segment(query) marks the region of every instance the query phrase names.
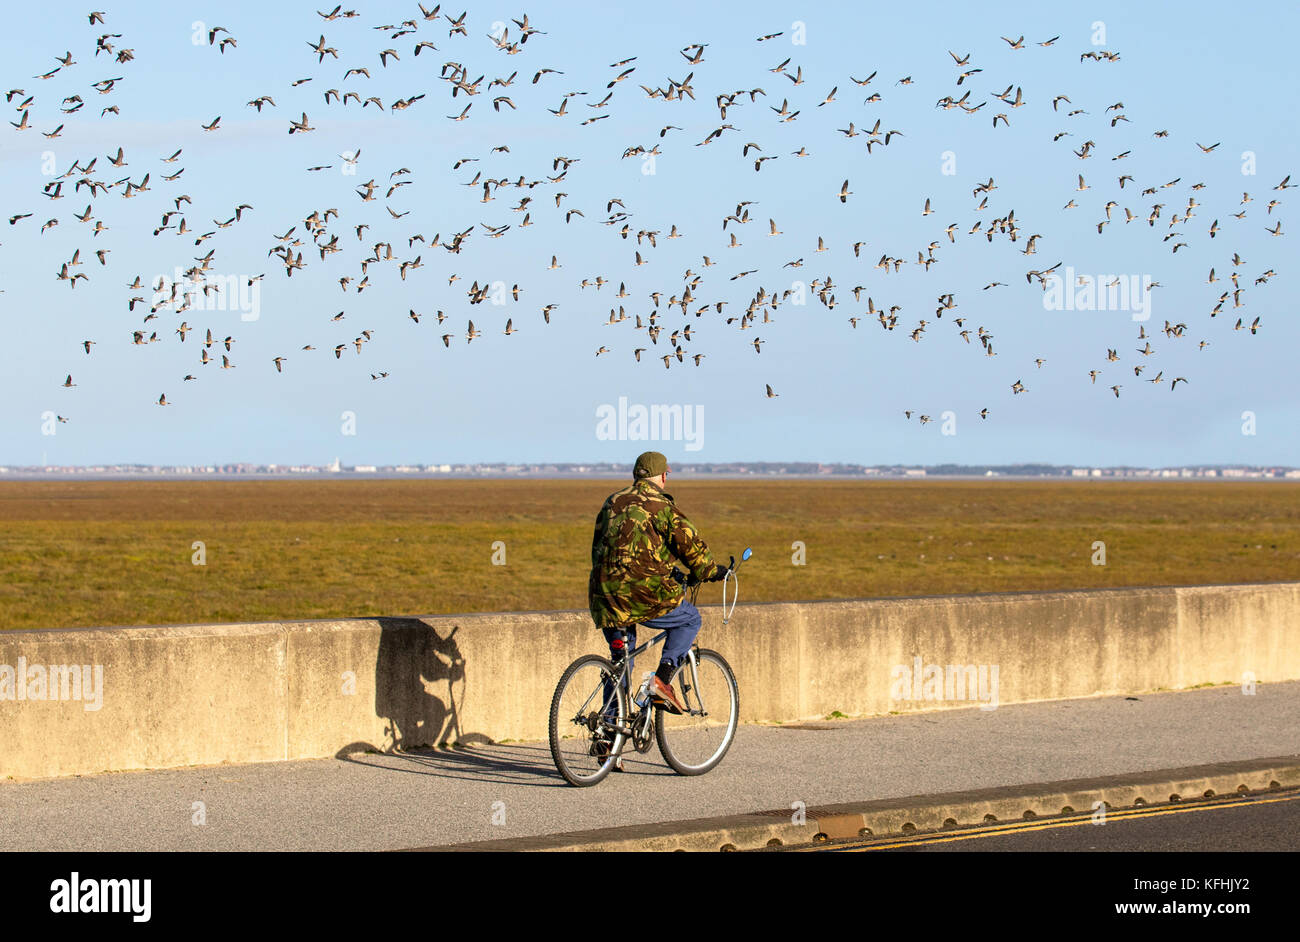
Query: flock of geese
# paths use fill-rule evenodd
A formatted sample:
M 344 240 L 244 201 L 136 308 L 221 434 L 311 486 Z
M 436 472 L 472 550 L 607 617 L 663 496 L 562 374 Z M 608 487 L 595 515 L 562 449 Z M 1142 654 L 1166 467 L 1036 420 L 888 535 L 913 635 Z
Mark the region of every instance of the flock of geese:
M 879 82 L 877 71 L 824 82 L 830 92 L 809 91 L 813 78 L 792 55 L 768 68 L 766 81 L 748 81 L 735 90 L 709 71 L 709 43 L 691 43 L 680 49 L 682 77 L 657 80 L 644 74 L 635 54 L 610 63 L 604 87 L 560 93 L 564 70 L 508 58 L 482 74 L 459 61 L 476 46 L 483 55 L 544 55 L 545 35 L 525 14 L 487 32 L 485 23 L 471 24 L 465 11 L 458 15 L 417 4 L 418 12 L 400 23 L 376 24 L 371 31 L 382 39 L 367 50 L 334 45 L 327 36 L 339 22 L 362 15 L 340 6 L 320 11 L 318 37 L 298 46 L 302 72 L 313 66 L 314 74 L 285 81 L 288 89 L 273 88 L 240 105 L 259 114 L 280 109 L 277 99 L 298 101 L 285 118 L 287 134 L 315 140 L 312 113 L 351 109 L 383 115 L 418 108 L 425 121 L 474 122 L 487 107 L 497 116 L 519 111 L 517 86 L 552 89 L 559 102 L 545 110 L 575 135 L 609 117 L 618 96 L 642 94 L 670 116 L 650 143 L 621 147 L 621 159 L 654 159 L 686 136 L 684 115 L 716 114 L 716 127 L 700 140 L 685 140 L 682 146 L 732 148 L 737 156 L 737 173 L 752 173 L 762 182 L 772 161 L 805 160 L 830 143 L 811 139 L 797 150 L 774 154 L 762 138 L 763 124 L 793 124 L 808 110 L 840 108 L 844 117 L 834 139 L 861 147 L 862 159 L 907 139 L 906 131 L 888 126 L 871 112 L 887 95 L 908 95 L 913 76 Z M 531 175 L 496 177 L 486 167 L 510 146 L 502 144 L 485 153 L 463 156 L 449 168 L 454 181 L 480 194 L 485 213 L 496 202 L 496 221 L 442 226 L 425 214 L 418 226 L 395 198 L 416 180 L 404 166 L 377 175 L 352 190 L 358 203 L 382 201 L 387 211 L 384 234 L 369 233 L 370 223 L 349 221 L 338 207 L 316 209 L 271 228 L 268 253 L 285 279 L 312 266 L 348 265 L 333 275 L 344 296 L 363 294 L 382 271 L 394 272 L 402 283 L 431 264 L 423 256 L 431 254 L 451 267 L 471 243 L 484 244 L 531 225 L 604 227 L 627 246 L 629 270 L 651 264 L 660 241 L 694 238 L 700 260 L 674 282 L 633 300 L 626 286 L 629 274 L 587 276 L 575 284 L 587 297 L 608 295 L 611 305 L 604 326 L 627 324 L 639 334 L 624 350 L 636 363 L 661 362 L 668 371 L 689 361 L 698 368 L 707 354 L 690 350 L 696 336 L 728 329 L 757 332 L 745 345 L 759 356 L 767 339 L 757 335 L 797 290 L 758 287 L 740 302 L 721 295 L 762 270 L 727 263 L 728 251 L 741 248 L 750 224 L 758 221 L 759 239 L 780 239 L 783 233 L 774 217 L 751 211 L 757 200 L 742 200 L 720 222 L 721 235 L 642 225 L 620 196 L 580 206 L 566 192 L 582 172 L 580 156 L 557 155 Z M 164 342 L 185 343 L 189 332 L 201 332 L 202 341 L 191 341 L 197 366 L 181 382 L 196 381 L 205 368 L 233 369 L 234 335 L 218 337 L 208 325 L 190 325 L 203 308 L 198 300 L 222 289 L 210 276 L 219 271 L 216 248 L 229 238 L 244 239 L 254 207 L 243 202 L 211 221 L 193 219 L 193 199 L 181 190 L 183 148 L 166 155 L 150 155 L 128 141 L 112 153 L 80 157 L 67 171 L 43 185 L 36 202 L 87 199 L 83 212 L 71 212 L 66 219 L 84 230 L 88 244 L 59 265 L 55 277 L 74 289 L 91 276 L 80 270 L 93 256 L 101 270 L 112 272 L 111 248 L 98 238 L 112 228 L 109 197 L 149 200 L 160 216 L 151 236 L 187 248 L 183 279 L 126 280 L 123 306 L 133 324 L 76 343 L 85 353 Z M 1285 234 L 1278 210 L 1283 192 L 1295 186 L 1288 175 L 1263 196 L 1243 192 L 1238 204 L 1209 221 L 1198 218 L 1205 182 L 1141 181 L 1122 171 L 1133 150 L 1110 154 L 1103 135 L 1129 119 L 1123 102 L 1108 103 L 1099 122 L 1086 123 L 1089 112 L 1065 94 L 1039 95 L 1016 84 L 983 95 L 975 89 L 984 67 L 972 64 L 972 54 L 947 51 L 955 90 L 933 104 L 911 101 L 910 106 L 940 108 L 1006 128 L 1020 108 L 1033 107 L 1065 127 L 1051 135 L 1065 162 L 1078 165 L 1063 175 L 1071 194 L 1060 210 L 1066 214 L 1094 203 L 1105 216 L 1084 224 L 1102 234 L 1109 225 L 1145 227 L 1175 254 L 1194 240 L 1216 240 L 1249 218 L 1275 238 Z M 121 114 L 113 93 L 129 79 L 137 55 L 112 28 L 109 13 L 88 13 L 93 50 L 86 65 L 68 50 L 51 70 L 9 89 L 4 98 L 14 111 L 13 134 L 59 138 L 67 121 L 91 118 L 108 122 Z M 1063 264 L 1042 265 L 1032 258 L 1049 235 L 1023 228 L 1014 208 L 989 207 L 999 186 L 993 176 L 971 190 L 970 222 L 937 224 L 930 242 L 894 253 L 861 241 L 835 246 L 819 236 L 811 258 L 829 252 L 861 272 L 850 280 L 866 281 L 871 258 L 881 278 L 913 265 L 928 273 L 960 238 L 998 241 L 1023 257 L 1025 283 L 1047 290 Z M 1235 329 L 1256 336 L 1262 329 L 1261 316 L 1244 311 L 1246 291 L 1268 283 L 1276 271 L 1248 273 L 1243 256 L 1225 250 L 1206 280 L 1218 294 L 1213 305 L 1147 333 L 1146 324 L 1138 327 L 1138 348 L 1120 344 L 1080 377 L 1119 397 L 1127 384 L 1110 380 L 1114 371 L 1155 386 L 1167 380 L 1171 392 L 1190 380 L 1147 368 L 1159 345 L 1179 343 L 1222 313 L 1236 320 Z M 902 305 L 875 300 L 882 290 L 838 281 L 830 273 L 810 280 L 811 295 L 829 312 L 839 309 L 849 330 L 874 322 L 885 332 L 901 331 L 918 344 L 948 315 L 959 343 L 976 341 L 983 356 L 994 357 L 993 333 L 961 312 L 956 290 L 936 290 L 935 309 L 919 319 L 906 318 Z M 468 344 L 484 335 L 471 316 L 474 307 L 495 299 L 491 281 L 456 287 L 460 274 L 447 275 L 448 302 L 431 317 L 410 307 L 396 315 L 417 325 L 436 319 L 435 333 L 445 349 L 462 338 Z M 436 67 L 436 86 L 388 102 L 363 90 L 373 74 L 423 56 L 448 59 Z M 84 92 L 53 101 L 38 95 L 42 83 L 74 69 L 106 71 L 110 76 L 85 76 Z M 851 203 L 854 180 L 831 181 L 808 197 L 808 213 L 814 216 Z M 227 62 L 240 56 L 238 39 L 222 25 L 207 29 L 207 45 Z M 368 327 L 352 338 L 330 343 L 317 355 L 361 356 L 376 330 Z M 62 223 L 58 215 L 42 221 L 34 207 L 22 207 L 7 217 L 12 230 L 39 226 L 37 236 Z M 1039 55 L 1029 47 L 1051 48 L 1061 37 L 1026 43 L 1024 36 L 1000 38 L 1008 45 L 1000 56 Z M 264 367 L 290 374 L 300 355 L 318 349 L 309 342 L 296 350 L 281 351 Z M 1197 146 L 1201 155 L 1211 155 L 1221 143 L 1176 145 L 1167 129 L 1152 129 L 1152 147 Z M 1121 60 L 1119 53 L 1093 50 L 1079 56 L 1102 67 Z M 548 245 L 549 265 L 539 259 L 538 271 L 563 270 L 557 240 Z M 225 109 L 199 125 L 205 134 L 221 135 Z M 540 325 L 548 325 L 561 304 L 554 301 L 536 307 Z M 338 166 L 329 158 L 300 170 L 309 178 Z M 930 197 L 917 201 L 917 213 L 925 219 L 941 211 Z M 508 337 L 518 333 L 519 310 L 512 310 L 501 331 Z M 336 157 L 354 171 L 363 159 L 359 149 Z M 722 265 L 721 285 L 706 285 L 708 269 Z M 850 83 L 866 98 L 859 104 L 841 95 Z M 597 345 L 594 356 L 616 355 L 618 343 Z M 1009 385 L 1014 396 L 1028 391 L 1021 374 Z M 909 408 L 903 415 L 928 425 L 931 416 Z M 1011 289 L 1009 283 L 994 279 L 978 290 Z M 363 256 L 353 265 L 331 258 L 349 252 Z M 785 35 L 778 31 L 747 40 L 763 44 Z M 507 293 L 516 304 L 526 290 L 517 283 Z M 787 261 L 781 269 L 800 269 L 804 256 Z M 439 92 L 448 105 L 429 114 Z M 373 369 L 372 381 L 387 379 L 390 371 Z M 77 388 L 70 368 L 61 386 Z M 766 398 L 780 395 L 770 383 L 764 383 Z M 346 318 L 345 309 L 327 319 L 334 324 Z M 421 230 L 436 226 L 441 230 L 427 239 Z M 753 116 L 743 129 L 736 121 L 739 115 Z M 321 95 L 304 108 L 303 94 Z M 1037 357 L 1032 372 L 1044 368 L 1045 358 Z M 1076 147 L 1065 138 L 1088 138 Z M 172 405 L 165 392 L 155 402 Z M 266 274 L 248 277 L 249 287 Z M 1200 337 L 1199 350 L 1211 342 Z M 608 145 L 611 160 L 619 151 Z

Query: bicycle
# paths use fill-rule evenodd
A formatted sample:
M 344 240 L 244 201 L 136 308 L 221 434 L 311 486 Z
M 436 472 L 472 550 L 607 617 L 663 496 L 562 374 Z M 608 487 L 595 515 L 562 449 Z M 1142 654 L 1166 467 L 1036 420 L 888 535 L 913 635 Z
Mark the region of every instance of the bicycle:
M 705 774 L 719 764 L 732 743 L 738 721 L 739 691 L 732 669 L 719 652 L 693 645 L 670 679 L 687 711 L 677 716 L 656 706 L 652 710 L 648 688 L 655 671 L 646 672 L 635 695 L 630 694 L 635 657 L 667 637 L 664 630 L 614 662 L 598 654 L 583 655 L 567 667 L 554 691 L 549 718 L 549 739 L 552 756 L 558 771 L 571 784 L 582 788 L 596 785 L 622 763 L 622 752 L 629 742 L 637 753 L 646 753 L 656 741 L 663 759 L 677 774 L 689 776 Z M 737 564 L 733 555 L 723 580 L 723 627 L 728 623 L 738 598 Z M 691 600 L 694 605 L 700 586 L 674 568 L 673 577 L 691 587 Z M 753 550 L 745 548 L 740 563 L 750 559 Z M 735 585 L 728 610 L 728 582 Z

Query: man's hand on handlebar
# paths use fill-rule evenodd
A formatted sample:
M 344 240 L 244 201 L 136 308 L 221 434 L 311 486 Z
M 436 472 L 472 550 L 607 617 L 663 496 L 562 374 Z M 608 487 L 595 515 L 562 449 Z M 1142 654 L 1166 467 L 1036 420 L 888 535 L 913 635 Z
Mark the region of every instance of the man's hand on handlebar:
M 715 574 L 707 579 L 701 580 L 695 578 L 693 574 L 686 572 L 674 567 L 670 575 L 675 581 L 688 587 L 693 587 L 706 582 L 712 582 L 723 581 L 729 573 L 733 571 L 734 566 L 723 566 L 719 565 Z

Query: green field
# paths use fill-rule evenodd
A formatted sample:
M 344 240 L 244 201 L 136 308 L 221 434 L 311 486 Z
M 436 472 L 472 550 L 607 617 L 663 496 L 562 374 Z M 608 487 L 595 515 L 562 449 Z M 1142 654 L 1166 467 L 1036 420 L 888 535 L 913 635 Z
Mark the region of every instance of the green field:
M 373 481 L 137 481 L 5 482 L 0 485 L 0 629 L 285 620 L 339 617 L 585 608 L 592 524 L 604 498 L 623 483 L 609 480 L 381 480 Z M 1124 586 L 1300 580 L 1300 482 L 1004 482 L 674 480 L 669 488 L 715 552 L 725 558 L 751 544 L 755 556 L 743 572 L 743 601 L 772 601 Z M 1105 542 L 1106 565 L 1093 565 L 1093 541 Z M 805 544 L 806 565 L 792 564 L 793 542 Z M 193 565 L 194 542 L 205 544 L 206 565 Z M 495 541 L 505 543 L 505 565 L 492 564 Z

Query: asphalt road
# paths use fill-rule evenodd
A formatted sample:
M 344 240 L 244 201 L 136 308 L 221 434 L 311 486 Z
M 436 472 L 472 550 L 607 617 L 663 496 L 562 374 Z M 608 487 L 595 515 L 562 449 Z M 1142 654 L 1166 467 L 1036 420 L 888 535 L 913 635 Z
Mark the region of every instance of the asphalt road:
M 965 828 L 904 837 L 862 841 L 843 841 L 789 850 L 812 850 L 832 852 L 969 852 L 973 851 L 1138 852 L 1187 852 L 1300 851 L 1300 790 L 1283 793 L 1222 797 L 1211 800 L 1116 811 L 1099 818 L 1090 813 L 1009 823 L 988 827 Z
M 505 744 L 455 751 L 124 773 L 0 785 L 0 850 L 126 851 L 149 850 L 367 850 L 417 847 L 789 808 L 800 800 L 809 806 L 1124 773 L 1300 753 L 1300 682 L 1259 686 L 1249 697 L 1236 685 L 1173 693 L 1007 705 L 986 713 L 977 708 L 779 727 L 743 726 L 721 766 L 698 779 L 677 777 L 656 753 L 626 756 L 627 773 L 612 775 L 593 789 L 572 789 L 555 773 L 546 743 Z M 1108 836 L 1120 829 L 1090 828 Z

